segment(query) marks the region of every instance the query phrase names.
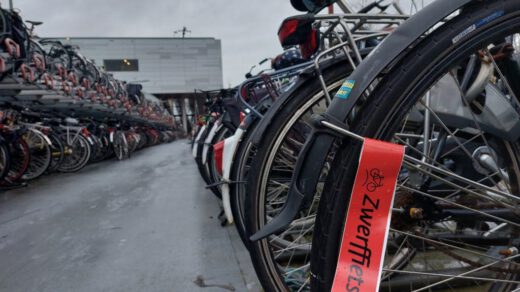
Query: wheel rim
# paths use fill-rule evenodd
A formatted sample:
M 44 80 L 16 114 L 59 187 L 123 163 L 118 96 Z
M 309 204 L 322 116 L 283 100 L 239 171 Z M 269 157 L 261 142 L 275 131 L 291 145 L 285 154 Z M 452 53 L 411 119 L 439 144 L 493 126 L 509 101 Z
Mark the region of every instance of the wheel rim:
M 303 116 L 308 121 L 312 113 L 324 111 L 326 107 L 326 102 L 321 92 L 312 97 L 292 115 L 290 119 L 281 130 L 274 142 L 260 176 L 260 188 L 257 195 L 258 205 L 257 221 L 258 230 L 279 213 L 286 199 L 286 194 L 298 153 L 306 136 L 302 136 L 297 140 L 288 137 L 288 133 L 294 132 L 293 126 L 301 122 Z M 299 215 L 284 232 L 276 236 L 271 236 L 267 239 L 260 240 L 258 243 L 263 255 L 262 260 L 269 270 L 279 289 L 297 291 L 308 291 L 310 287 L 310 253 L 314 218 L 319 197 L 317 196 L 308 209 L 303 211 Z M 285 179 L 281 180 L 277 179 L 273 180 L 272 174 L 276 171 L 285 175 Z M 328 86 L 329 91 L 338 87 L 342 82 L 336 82 Z M 269 197 L 270 204 L 264 204 Z M 290 150 L 286 151 L 278 151 L 279 149 Z M 278 168 L 272 166 L 278 164 Z M 291 145 L 290 149 L 286 145 Z M 289 241 L 285 237 L 291 238 Z

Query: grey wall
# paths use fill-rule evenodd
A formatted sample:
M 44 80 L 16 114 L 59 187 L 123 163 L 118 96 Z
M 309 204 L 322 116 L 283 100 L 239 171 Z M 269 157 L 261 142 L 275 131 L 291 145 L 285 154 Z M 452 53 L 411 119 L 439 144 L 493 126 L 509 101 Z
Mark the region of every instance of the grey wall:
M 150 80 L 143 83 L 144 90 L 151 93 L 176 93 L 191 92 L 195 89 L 218 89 L 223 87 L 221 49 L 221 40 L 210 38 L 87 38 L 69 38 L 63 42 L 79 45 L 81 54 L 90 59 L 94 59 L 97 65 L 103 66 L 103 59 L 138 59 L 139 65 L 139 72 L 113 72 L 114 76 L 119 79 L 129 81 Z

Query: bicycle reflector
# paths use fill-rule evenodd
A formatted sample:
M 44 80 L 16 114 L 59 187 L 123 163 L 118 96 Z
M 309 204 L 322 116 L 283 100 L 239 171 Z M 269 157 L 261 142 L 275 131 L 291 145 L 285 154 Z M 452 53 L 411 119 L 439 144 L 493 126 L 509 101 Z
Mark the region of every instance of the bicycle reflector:
M 278 36 L 282 47 L 286 48 L 294 46 L 299 46 L 300 48 L 301 54 L 304 59 L 308 59 L 319 49 L 319 32 L 317 28 L 313 27 L 314 19 L 313 15 L 306 14 L 306 15 L 293 16 L 284 20 L 278 31 Z
M 215 162 L 216 168 L 219 174 L 222 175 L 223 171 L 223 154 L 225 141 L 223 140 L 222 140 L 213 145 L 214 158 Z
M 81 131 L 84 136 L 86 137 L 90 137 L 90 133 L 88 129 L 87 128 L 83 128 Z

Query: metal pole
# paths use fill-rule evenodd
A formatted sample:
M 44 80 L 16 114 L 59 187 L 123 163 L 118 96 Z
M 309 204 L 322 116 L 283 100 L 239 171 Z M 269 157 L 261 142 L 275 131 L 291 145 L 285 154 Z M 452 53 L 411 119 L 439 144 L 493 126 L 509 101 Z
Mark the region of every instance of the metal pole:
M 9 0 L 9 8 L 12 12 L 13 8 L 13 0 Z
M 182 98 L 181 100 L 182 112 L 182 118 L 183 128 L 187 136 L 189 134 L 188 131 L 188 127 L 187 114 L 186 110 L 187 112 L 186 98 Z

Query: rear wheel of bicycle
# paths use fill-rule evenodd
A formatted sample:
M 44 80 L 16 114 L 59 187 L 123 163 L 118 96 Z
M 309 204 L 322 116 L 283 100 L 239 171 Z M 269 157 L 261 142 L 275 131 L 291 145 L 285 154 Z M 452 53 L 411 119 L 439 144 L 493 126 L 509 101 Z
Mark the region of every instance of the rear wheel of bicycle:
M 518 123 L 519 90 L 516 83 L 520 72 L 517 57 L 520 51 L 518 46 L 509 46 L 505 56 L 498 47 L 506 41 L 517 39 L 520 31 L 520 1 L 488 1 L 465 8 L 459 15 L 426 37 L 415 47 L 400 58 L 400 62 L 382 78 L 356 115 L 348 121 L 352 131 L 364 137 L 370 137 L 406 146 L 406 154 L 423 162 L 420 166 L 405 160 L 398 179 L 381 278 L 381 291 L 449 291 L 463 287 L 469 291 L 511 291 L 520 287 L 520 267 L 518 255 L 520 224 L 519 210 L 520 148 L 516 138 L 511 138 L 512 131 L 504 131 L 504 121 Z M 311 266 L 313 291 L 329 291 L 333 283 L 346 214 L 361 147 L 360 142 L 345 138 L 333 162 L 319 206 L 314 234 Z M 504 119 L 496 112 L 499 105 L 502 113 L 509 113 L 517 117 Z M 481 25 L 469 33 L 461 33 L 476 23 Z M 352 280 L 352 289 L 359 288 L 359 282 Z M 477 78 L 483 72 L 488 78 Z
M 30 153 L 29 148 L 27 144 L 22 137 L 18 137 L 17 139 L 8 143 L 8 145 L 10 160 L 9 170 L 7 174 L 3 179 L 2 183 L 10 183 L 15 182 L 21 178 L 28 167 L 30 162 Z
M 9 150 L 5 142 L 0 142 L 0 182 L 5 178 L 8 173 L 10 167 L 11 161 L 11 156 L 10 158 Z
M 29 148 L 30 156 L 30 163 L 27 169 L 22 177 L 25 180 L 31 180 L 36 178 L 40 176 L 45 173 L 51 162 L 51 149 L 43 134 L 32 130 L 28 130 L 23 137 L 27 144 Z
M 234 221 L 237 231 L 242 241 L 246 247 L 249 245 L 249 238 L 250 234 L 246 231 L 245 208 L 245 204 L 247 188 L 246 182 L 253 158 L 256 153 L 256 147 L 252 144 L 250 140 L 254 131 L 254 127 L 258 124 L 255 121 L 254 124 L 250 125 L 243 135 L 242 139 L 239 143 L 236 152 L 230 175 L 230 180 L 236 182 L 230 185 L 230 203 Z
M 59 136 L 64 143 L 66 150 L 66 154 L 62 163 L 58 166 L 57 170 L 61 172 L 74 172 L 78 171 L 84 167 L 88 162 L 90 158 L 91 152 L 91 148 L 89 143 L 85 137 L 80 134 L 72 133 L 63 133 Z
M 327 103 L 318 79 L 314 77 L 292 95 L 272 119 L 269 128 L 264 131 L 265 135 L 260 143 L 256 146 L 257 152 L 250 167 L 247 183 L 247 192 L 238 195 L 245 196 L 245 213 L 247 232 L 252 235 L 259 230 L 281 211 L 287 197 L 287 193 L 298 155 L 311 129 L 310 115 L 326 111 Z M 265 291 L 307 291 L 309 287 L 309 269 L 312 232 L 318 199 L 306 209 L 301 211 L 299 215 L 284 232 L 269 237 L 255 242 L 251 242 L 249 250 L 255 270 Z M 348 65 L 344 62 L 340 62 L 335 66 L 323 72 L 329 92 L 335 92 L 350 71 Z

